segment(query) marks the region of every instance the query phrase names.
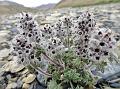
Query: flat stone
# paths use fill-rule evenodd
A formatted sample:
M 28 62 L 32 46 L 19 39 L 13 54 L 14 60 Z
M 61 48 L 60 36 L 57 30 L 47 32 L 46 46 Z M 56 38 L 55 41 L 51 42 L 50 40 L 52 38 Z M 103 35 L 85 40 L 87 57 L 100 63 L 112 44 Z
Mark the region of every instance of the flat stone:
M 8 30 L 4 30 L 0 31 L 0 43 L 8 41 L 7 40 L 7 38 L 10 31 Z
M 16 82 L 18 78 L 16 76 L 15 78 L 11 78 L 10 81 L 15 82 Z
M 115 88 L 105 87 L 105 89 L 120 89 L 120 88 Z
M 16 66 L 16 68 L 11 70 L 11 72 L 12 72 L 15 73 L 13 72 L 18 72 L 25 68 L 25 66 L 21 65 L 20 66 Z
M 0 68 L 5 64 L 9 61 L 0 61 Z
M 15 57 L 13 56 L 9 56 L 7 60 L 8 61 L 13 61 L 11 60 Z
M 17 87 L 20 89 L 21 89 L 22 85 L 23 87 L 23 83 L 20 76 L 17 80 Z
M 0 51 L 0 59 L 1 59 L 8 56 L 10 52 L 10 49 L 6 49 L 6 48 Z
M 36 77 L 34 74 L 30 74 L 26 77 L 22 79 L 24 80 L 21 80 L 26 83 L 30 83 L 34 81 Z
M 36 77 L 39 83 L 44 83 L 44 75 L 40 74 L 37 74 L 37 77 Z
M 15 62 L 16 61 L 11 61 L 7 63 L 3 66 L 4 71 L 5 70 L 6 71 L 11 71 L 13 73 L 18 72 L 25 68 L 23 65 L 20 65 Z
M 9 42 L 2 42 L 4 43 L 0 43 L 0 50 L 1 50 L 5 48 L 9 49 L 10 47 L 8 43 Z
M 15 89 L 17 87 L 17 83 L 11 83 L 7 85 L 6 89 Z
M 22 89 L 29 89 L 30 85 L 26 83 L 24 83 L 22 87 Z
M 113 13 L 111 16 L 110 14 L 110 19 L 115 20 L 116 18 L 116 17 Z
M 20 74 L 25 74 L 30 70 L 26 69 Z
M 4 82 L 4 77 L 1 76 L 0 79 L 0 84 L 2 84 L 3 85 L 5 81 Z M 0 87 L 0 89 L 1 89 L 1 88 Z
M 103 23 L 98 23 L 95 25 L 99 27 L 103 26 Z
M 0 84 L 0 89 L 4 89 L 4 85 Z
M 47 89 L 46 86 L 46 85 L 36 82 L 35 82 L 31 84 L 30 89 Z

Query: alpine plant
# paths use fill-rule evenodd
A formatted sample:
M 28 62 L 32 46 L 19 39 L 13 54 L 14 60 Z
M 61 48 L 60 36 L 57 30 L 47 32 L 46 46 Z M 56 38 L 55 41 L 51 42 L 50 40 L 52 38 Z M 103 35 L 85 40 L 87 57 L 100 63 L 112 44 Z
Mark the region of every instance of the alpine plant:
M 61 19 L 60 19 L 54 23 L 50 24 L 46 24 L 43 26 L 38 26 L 37 22 L 35 21 L 33 16 L 27 13 L 22 13 L 20 18 L 18 27 L 19 33 L 20 34 L 16 35 L 12 41 L 12 51 L 17 57 L 17 61 L 19 64 L 23 64 L 25 67 L 30 66 L 40 73 L 47 76 L 53 76 L 53 70 L 59 73 L 60 75 L 60 79 L 62 80 L 66 79 L 73 82 L 73 78 L 69 78 L 68 77 L 67 73 L 71 73 L 71 71 L 75 71 L 77 75 L 70 75 L 73 77 L 73 76 L 76 78 L 77 83 L 79 80 L 80 74 L 81 69 L 85 70 L 83 72 L 90 69 L 89 68 L 90 63 L 98 63 L 104 61 L 104 59 L 109 58 L 110 54 L 114 49 L 116 46 L 117 41 L 113 33 L 110 29 L 102 28 L 100 28 L 96 26 L 96 22 L 92 14 L 88 12 L 84 12 L 78 16 L 74 17 L 67 16 Z M 76 59 L 78 62 L 74 62 Z M 85 60 L 86 61 L 88 62 L 86 64 Z M 83 62 L 83 66 L 81 66 L 82 64 Z M 79 61 L 79 59 L 80 60 L 80 64 Z M 86 70 L 83 69 L 87 68 L 86 69 Z M 87 74 L 91 72 L 89 71 L 89 72 Z

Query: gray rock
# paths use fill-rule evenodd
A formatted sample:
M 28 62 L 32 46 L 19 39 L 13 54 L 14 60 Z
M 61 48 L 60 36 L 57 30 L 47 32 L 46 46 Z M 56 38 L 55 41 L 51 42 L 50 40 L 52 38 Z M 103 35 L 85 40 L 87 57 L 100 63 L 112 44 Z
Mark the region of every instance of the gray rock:
M 1 50 L 5 48 L 9 49 L 10 47 L 8 43 L 9 42 L 2 42 L 4 43 L 0 43 L 0 50 Z
M 1 32 L 0 30 L 0 43 L 8 41 L 7 40 L 7 38 L 10 31 L 6 30 L 2 30 Z
M 17 83 L 11 83 L 7 85 L 6 89 L 13 89 L 17 88 Z
M 40 83 L 44 83 L 44 76 L 42 74 L 38 74 L 37 77 L 38 82 Z
M 29 89 L 48 89 L 46 87 L 41 84 L 37 82 L 34 82 L 30 87 Z
M 3 59 L 9 56 L 10 50 L 11 49 L 6 49 L 6 48 L 2 50 L 0 50 L 0 59 Z
M 0 61 L 0 68 L 5 64 L 9 61 Z

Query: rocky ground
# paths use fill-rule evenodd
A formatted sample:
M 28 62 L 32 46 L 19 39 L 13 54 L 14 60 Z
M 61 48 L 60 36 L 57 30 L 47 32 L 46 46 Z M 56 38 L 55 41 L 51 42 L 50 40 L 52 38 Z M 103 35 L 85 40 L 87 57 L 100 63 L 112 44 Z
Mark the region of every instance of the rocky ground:
M 37 89 L 43 89 L 40 84 L 40 81 L 37 81 L 41 79 L 40 75 L 34 74 L 28 71 L 23 65 L 18 65 L 14 60 L 17 58 L 10 55 L 10 41 L 13 37 L 14 35 L 18 33 L 16 26 L 17 21 L 16 20 L 16 15 L 14 16 L 0 16 L 0 53 L 0 89 Z M 45 12 L 39 12 L 36 14 L 35 15 L 39 24 L 44 25 L 42 24 L 48 23 L 52 23 L 59 19 L 60 18 L 66 15 L 67 16 L 74 16 L 78 15 L 83 11 L 88 11 L 93 12 L 94 15 L 98 26 L 103 27 L 109 28 L 118 33 L 120 33 L 120 3 L 118 4 L 110 4 L 106 5 L 92 6 L 80 8 L 66 8 L 62 9 L 52 10 Z M 109 87 L 108 89 L 110 89 Z

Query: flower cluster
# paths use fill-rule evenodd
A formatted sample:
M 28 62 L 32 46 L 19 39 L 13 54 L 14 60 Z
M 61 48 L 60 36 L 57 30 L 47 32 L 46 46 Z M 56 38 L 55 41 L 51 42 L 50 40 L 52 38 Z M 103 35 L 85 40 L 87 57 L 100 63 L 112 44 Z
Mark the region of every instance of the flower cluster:
M 24 64 L 26 66 L 30 64 L 31 62 L 33 63 L 38 59 L 39 59 L 41 58 L 37 58 L 35 55 L 36 51 L 35 52 L 35 48 L 39 43 L 41 39 L 41 33 L 38 29 L 37 23 L 36 23 L 32 17 L 28 14 L 22 13 L 22 15 L 19 22 L 20 23 L 18 29 L 19 27 L 19 33 L 21 34 L 16 35 L 14 39 L 12 41 L 12 45 L 13 53 L 17 55 L 18 59 L 18 61 L 17 59 L 18 63 Z
M 39 28 L 37 24 L 34 20 L 34 19 L 31 15 L 23 13 L 21 18 L 19 28 L 20 34 L 17 35 L 13 40 L 12 44 L 13 52 L 17 54 L 18 60 L 19 63 L 23 63 L 24 65 L 28 65 L 35 62 L 39 63 L 44 60 L 47 60 L 47 62 L 51 63 L 58 66 L 63 67 L 65 66 L 62 60 L 60 59 L 59 61 L 55 60 L 57 55 L 59 54 L 61 55 L 67 51 L 71 49 L 77 57 L 84 59 L 88 59 L 93 61 L 97 61 L 103 59 L 103 57 L 106 57 L 110 55 L 108 54 L 112 51 L 116 44 L 116 41 L 112 32 L 110 29 L 107 29 L 96 27 L 96 23 L 93 17 L 93 15 L 87 12 L 86 12 L 76 17 L 66 17 L 60 20 L 54 24 L 47 24 L 44 26 Z M 36 57 L 37 48 L 40 48 L 44 50 L 40 55 Z
M 87 12 L 83 14 L 80 16 L 76 18 L 78 18 L 76 22 L 75 22 L 73 34 L 73 38 L 74 44 L 76 51 L 76 53 L 79 57 L 84 58 L 88 58 L 89 54 L 88 56 L 89 52 L 89 45 L 91 38 L 92 35 L 95 30 L 96 30 L 95 25 L 95 21 L 91 14 Z
M 55 26 L 56 32 L 56 36 L 60 38 L 60 37 L 64 37 L 68 36 L 71 32 L 70 28 L 73 26 L 72 21 L 73 20 L 69 17 L 65 17 L 63 18 L 56 23 Z
M 90 51 L 90 54 L 89 54 L 91 57 L 91 59 L 97 59 L 95 60 L 105 59 L 106 56 L 107 58 L 116 46 L 116 41 L 112 32 L 110 29 L 106 29 L 102 28 L 98 30 L 96 30 L 96 34 L 92 36 L 94 37 L 91 38 L 95 38 L 90 41 L 90 47 L 89 45 L 90 49 L 89 47 Z
M 76 24 L 74 26 L 73 38 L 75 50 L 76 54 L 81 58 L 88 59 L 95 61 L 97 61 L 103 59 L 108 56 L 111 51 L 115 47 L 116 41 L 112 32 L 110 29 L 100 28 L 96 26 L 96 23 L 93 17 L 90 13 L 86 12 L 86 13 L 81 15 L 76 22 Z
M 39 64 L 43 64 L 45 68 L 46 69 L 48 65 L 48 61 L 49 62 L 55 65 L 59 66 L 59 63 L 55 61 L 53 61 L 53 60 L 56 55 L 57 54 L 61 52 L 59 51 L 63 51 L 64 47 L 63 43 L 62 42 L 59 38 L 55 37 L 55 33 L 53 29 L 53 26 L 49 25 L 48 24 L 43 27 L 42 26 L 39 30 L 37 23 L 35 22 L 33 17 L 31 17 L 31 15 L 27 13 L 22 13 L 22 15 L 19 22 L 20 22 L 18 29 L 19 27 L 19 33 L 21 34 L 16 35 L 12 41 L 12 47 L 11 47 L 13 51 L 12 51 L 18 58 L 17 62 L 26 66 L 28 66 L 32 64 L 36 64 L 35 65 Z M 36 54 L 38 53 L 37 50 L 38 49 L 44 49 L 44 50 L 43 54 L 39 54 L 37 57 Z M 38 69 L 42 72 L 44 72 L 40 69 Z M 42 69 L 44 69 L 43 67 Z
M 13 44 L 12 42 L 13 46 L 13 52 L 17 55 L 18 59 L 18 61 L 19 63 L 30 64 L 25 62 L 29 62 L 28 59 L 29 61 L 28 56 L 30 56 L 31 53 L 32 55 L 33 50 L 33 48 L 31 44 L 27 43 L 27 41 L 24 37 L 23 35 L 18 35 L 14 38 L 16 39 L 13 39 Z M 34 59 L 34 55 L 31 56 L 32 59 Z

